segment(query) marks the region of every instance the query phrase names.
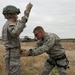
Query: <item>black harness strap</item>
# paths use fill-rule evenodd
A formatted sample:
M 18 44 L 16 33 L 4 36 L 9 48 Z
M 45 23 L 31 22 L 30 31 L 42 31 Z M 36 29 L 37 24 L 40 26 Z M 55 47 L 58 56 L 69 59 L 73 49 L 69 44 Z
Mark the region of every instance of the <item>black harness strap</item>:
M 46 61 L 51 65 L 55 66 L 55 63 L 47 59 Z
M 55 66 L 60 67 L 66 69 L 70 67 L 68 66 L 69 62 L 65 54 L 62 56 L 62 57 L 54 59 L 54 57 L 52 61 L 51 62 L 48 58 L 47 61 L 50 65 L 55 65 L 53 66 L 57 65 Z M 65 65 L 61 65 L 56 62 L 63 59 L 66 59 L 66 63 L 68 64 Z M 53 62 L 54 60 L 55 62 L 56 63 Z

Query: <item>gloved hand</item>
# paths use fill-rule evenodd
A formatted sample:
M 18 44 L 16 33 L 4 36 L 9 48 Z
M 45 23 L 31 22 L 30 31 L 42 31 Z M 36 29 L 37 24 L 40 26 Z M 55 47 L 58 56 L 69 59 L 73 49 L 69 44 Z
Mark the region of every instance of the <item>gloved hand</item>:
M 33 56 L 33 49 L 29 49 L 29 53 L 28 56 Z
M 20 53 L 21 57 L 27 57 L 29 55 L 29 51 L 25 49 L 21 49 Z
M 33 5 L 30 3 L 28 3 L 26 7 L 26 10 L 31 10 L 31 9 Z
M 24 16 L 28 18 L 33 5 L 30 3 L 28 3 L 26 7 L 26 10 L 24 12 Z
M 29 15 L 33 5 L 30 3 L 28 3 L 26 7 L 26 10 L 24 12 L 24 16 L 22 18 L 22 22 L 27 22 L 29 17 Z

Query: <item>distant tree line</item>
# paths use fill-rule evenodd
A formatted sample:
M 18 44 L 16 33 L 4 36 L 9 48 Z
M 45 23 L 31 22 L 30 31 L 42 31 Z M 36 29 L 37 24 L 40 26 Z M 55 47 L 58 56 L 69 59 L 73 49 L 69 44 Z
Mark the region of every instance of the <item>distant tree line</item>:
M 35 38 L 31 38 L 27 36 L 22 37 L 24 38 L 20 38 L 20 41 L 23 42 L 33 42 L 38 40 Z

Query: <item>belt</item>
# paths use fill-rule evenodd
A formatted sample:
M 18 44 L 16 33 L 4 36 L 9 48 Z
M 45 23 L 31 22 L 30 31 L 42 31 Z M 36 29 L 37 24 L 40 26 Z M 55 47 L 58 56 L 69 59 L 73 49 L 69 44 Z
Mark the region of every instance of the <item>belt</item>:
M 53 60 L 57 61 L 63 59 L 67 58 L 66 57 L 65 53 L 64 55 Z
M 64 54 L 60 55 L 54 57 L 50 57 L 54 60 L 58 60 L 67 58 L 66 57 L 66 55 Z
M 7 48 L 5 49 L 7 50 L 16 49 L 20 49 L 18 47 L 14 47 L 10 48 L 11 47 Z
M 59 67 L 66 69 L 69 68 L 69 62 L 65 54 L 59 58 L 53 59 L 53 61 L 51 61 L 47 59 L 47 61 L 49 64 L 55 66 L 56 64 L 58 68 Z M 62 59 L 66 59 L 66 65 L 58 64 L 57 61 L 62 60 Z M 54 60 L 55 62 L 56 63 L 53 62 Z

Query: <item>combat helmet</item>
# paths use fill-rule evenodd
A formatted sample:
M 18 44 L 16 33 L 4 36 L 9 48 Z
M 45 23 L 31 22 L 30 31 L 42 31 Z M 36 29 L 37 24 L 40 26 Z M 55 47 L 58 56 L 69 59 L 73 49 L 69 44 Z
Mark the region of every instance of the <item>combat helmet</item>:
M 11 15 L 16 13 L 19 14 L 20 12 L 20 10 L 14 6 L 13 5 L 9 5 L 5 7 L 4 6 L 2 14 L 6 17 L 4 18 L 9 18 Z

